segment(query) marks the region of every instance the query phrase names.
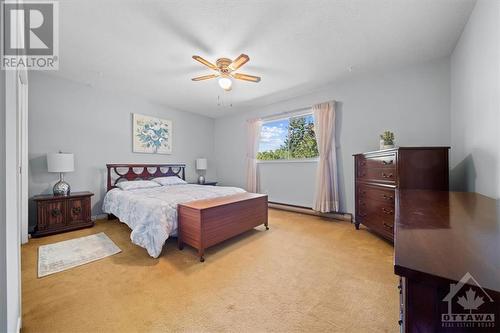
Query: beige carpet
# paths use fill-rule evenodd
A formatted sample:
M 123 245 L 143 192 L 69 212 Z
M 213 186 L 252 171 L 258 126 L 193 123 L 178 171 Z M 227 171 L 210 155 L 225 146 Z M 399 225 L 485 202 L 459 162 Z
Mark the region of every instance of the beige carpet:
M 169 240 L 160 258 L 152 260 L 145 250 L 130 243 L 128 226 L 115 221 L 101 221 L 93 228 L 32 240 L 22 248 L 23 332 L 361 332 L 397 332 L 398 306 L 397 277 L 393 273 L 393 247 L 364 229 L 356 231 L 350 223 L 329 220 L 270 209 L 270 231 L 264 231 L 262 227 L 208 250 L 205 263 L 199 263 L 194 250 L 187 246 L 183 251 L 177 251 L 175 240 Z M 119 254 L 37 280 L 37 248 L 41 245 L 92 234 L 104 231 L 123 251 Z

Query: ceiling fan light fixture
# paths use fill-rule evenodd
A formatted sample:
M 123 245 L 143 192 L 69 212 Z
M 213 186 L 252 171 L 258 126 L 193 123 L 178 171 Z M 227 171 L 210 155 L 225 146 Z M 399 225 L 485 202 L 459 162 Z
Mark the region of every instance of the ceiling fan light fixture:
M 230 78 L 226 77 L 220 77 L 218 80 L 219 86 L 226 91 L 230 91 L 232 88 L 232 81 Z
M 192 81 L 202 81 L 215 78 L 218 78 L 218 83 L 220 87 L 226 91 L 230 91 L 232 88 L 233 79 L 246 81 L 255 83 L 260 82 L 261 78 L 260 77 L 242 73 L 233 73 L 247 63 L 250 59 L 248 55 L 242 54 L 234 60 L 227 58 L 220 58 L 216 60 L 215 65 L 199 56 L 193 56 L 193 59 L 201 63 L 216 72 L 216 74 L 205 75 L 192 78 Z

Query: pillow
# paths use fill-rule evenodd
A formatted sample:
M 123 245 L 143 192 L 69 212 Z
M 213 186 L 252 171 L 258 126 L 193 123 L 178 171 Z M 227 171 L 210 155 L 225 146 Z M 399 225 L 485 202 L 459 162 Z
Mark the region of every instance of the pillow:
M 169 176 L 165 177 L 159 177 L 152 179 L 152 181 L 164 186 L 175 185 L 186 184 L 186 182 L 180 178 L 176 176 Z
M 125 191 L 131 190 L 138 189 L 152 188 L 161 186 L 161 185 L 153 181 L 147 180 L 138 180 L 134 181 L 123 181 L 116 184 L 117 187 Z

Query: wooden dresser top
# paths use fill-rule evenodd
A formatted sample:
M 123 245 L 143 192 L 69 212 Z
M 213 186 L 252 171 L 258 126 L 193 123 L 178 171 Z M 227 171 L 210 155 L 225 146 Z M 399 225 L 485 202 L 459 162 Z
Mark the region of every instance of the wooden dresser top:
M 401 147 L 397 147 L 372 151 L 360 153 L 353 154 L 353 156 L 361 155 L 380 154 L 394 153 L 394 152 L 402 150 L 441 150 L 443 149 L 448 150 L 451 148 L 448 146 L 405 146 Z
M 468 271 L 484 288 L 500 292 L 500 201 L 475 193 L 416 190 L 399 190 L 397 195 L 395 241 L 395 273 L 401 276 L 420 276 L 424 278 L 443 278 L 448 280 L 459 281 Z
M 262 194 L 245 192 L 246 193 L 242 193 L 231 195 L 209 199 L 200 200 L 179 204 L 179 206 L 182 206 L 200 210 L 216 207 L 233 203 L 240 201 L 250 200 L 252 199 L 268 197 L 266 194 Z
M 65 196 L 56 196 L 52 194 L 47 194 L 35 195 L 32 200 L 39 201 L 43 201 L 56 200 L 54 201 L 61 200 L 65 200 L 73 198 L 86 197 L 95 195 L 94 194 L 94 193 L 86 191 L 81 191 L 83 192 L 71 192 L 69 195 Z

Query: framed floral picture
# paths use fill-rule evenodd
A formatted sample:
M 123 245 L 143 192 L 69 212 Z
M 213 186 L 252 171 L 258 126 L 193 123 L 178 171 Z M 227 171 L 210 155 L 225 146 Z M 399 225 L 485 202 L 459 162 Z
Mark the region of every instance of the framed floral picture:
M 139 114 L 133 114 L 133 152 L 141 153 L 164 154 L 172 154 L 172 121 Z

